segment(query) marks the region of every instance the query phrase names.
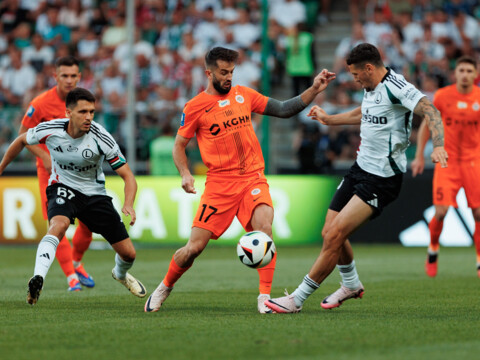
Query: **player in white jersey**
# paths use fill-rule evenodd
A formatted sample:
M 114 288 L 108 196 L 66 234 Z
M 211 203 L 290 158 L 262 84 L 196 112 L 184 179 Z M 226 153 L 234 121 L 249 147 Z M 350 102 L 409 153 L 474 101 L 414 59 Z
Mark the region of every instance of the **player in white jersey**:
M 443 127 L 440 114 L 426 97 L 399 75 L 384 66 L 377 48 L 373 45 L 364 43 L 357 46 L 352 50 L 347 59 L 347 64 L 355 80 L 360 83 L 365 90 L 361 107 L 346 113 L 330 116 L 318 106 L 312 107 L 309 116 L 325 125 L 360 124 L 361 134 L 361 144 L 357 154 L 357 160 L 340 184 L 329 207 L 322 232 L 323 244 L 321 252 L 309 272 L 298 287 L 291 295 L 266 301 L 265 305 L 280 313 L 295 313 L 300 311 L 305 300 L 314 292 L 337 265 L 342 279 L 341 287 L 322 301 L 321 306 L 326 309 L 338 307 L 347 299 L 363 297 L 364 288 L 358 277 L 352 250 L 348 237 L 352 233 L 366 221 L 379 215 L 384 207 L 395 199 L 400 191 L 403 174 L 406 170 L 406 162 L 405 151 L 407 147 L 413 113 L 425 119 L 432 133 L 434 148 L 432 155 L 433 162 L 439 162 L 443 168 L 447 166 L 447 154 L 443 147 Z
M 102 163 L 106 159 L 125 183 L 125 199 L 122 212 L 131 218 L 131 225 L 135 223 L 136 217 L 133 205 L 137 188 L 136 181 L 117 144 L 110 134 L 102 127 L 93 121 L 95 109 L 95 97 L 87 89 L 75 88 L 66 96 L 66 119 L 59 119 L 40 124 L 17 137 L 7 150 L 0 164 L 0 176 L 6 167 L 20 152 L 27 145 L 45 144 L 50 152 L 52 160 L 52 172 L 47 190 L 49 229 L 38 245 L 34 273 L 28 284 L 27 302 L 32 305 L 37 302 L 47 273 L 55 257 L 56 247 L 70 225 L 77 217 L 92 231 L 101 234 L 112 246 L 116 253 L 115 260 L 116 264 L 112 271 L 113 278 L 123 284 L 132 294 L 143 298 L 146 294 L 145 286 L 126 271 L 131 268 L 136 256 L 135 249 L 120 217 L 114 208 L 110 197 L 106 196 L 105 177 L 102 170 Z

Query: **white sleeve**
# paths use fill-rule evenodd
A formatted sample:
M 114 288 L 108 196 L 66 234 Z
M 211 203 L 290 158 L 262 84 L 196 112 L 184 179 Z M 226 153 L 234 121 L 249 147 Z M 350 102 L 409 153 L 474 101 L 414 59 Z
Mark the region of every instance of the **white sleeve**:
M 36 145 L 40 143 L 40 139 L 38 139 L 36 129 L 36 128 L 37 127 L 28 129 L 27 134 L 26 140 L 29 145 Z
M 115 170 L 126 164 L 126 160 L 114 138 L 99 124 L 95 123 L 92 127 L 92 132 L 96 135 L 97 143 L 105 157 L 106 161 L 109 163 L 113 170 Z
M 399 103 L 406 108 L 412 112 L 416 106 L 421 98 L 426 96 L 420 91 L 412 84 L 408 82 L 402 77 L 398 77 L 390 79 L 386 85 L 389 96 L 393 94 L 393 99 L 391 99 L 393 103 Z

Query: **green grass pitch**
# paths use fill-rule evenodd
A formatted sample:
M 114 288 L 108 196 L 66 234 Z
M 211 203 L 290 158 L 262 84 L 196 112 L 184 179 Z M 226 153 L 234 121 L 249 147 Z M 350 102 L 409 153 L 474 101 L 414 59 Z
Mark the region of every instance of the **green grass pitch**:
M 423 271 L 426 249 L 407 249 L 399 246 L 355 245 L 357 267 L 366 290 L 363 300 L 350 300 L 337 309 L 327 311 L 320 307 L 321 300 L 337 288 L 340 278 L 337 269 L 306 303 L 301 313 L 261 315 L 256 312 L 258 277 L 256 271 L 241 265 L 233 247 L 209 247 L 197 260 L 193 268 L 185 274 L 159 312 L 146 314 L 142 311 L 146 299 L 136 298 L 110 277 L 115 258 L 113 251 L 88 251 L 84 259 L 86 268 L 95 278 L 97 287 L 77 293 L 68 293 L 65 279 L 57 263 L 52 266 L 38 303 L 32 307 L 25 303 L 26 284 L 33 271 L 35 247 L 0 247 L 0 359 L 19 359 L 313 359 L 475 359 L 480 353 L 480 281 L 475 272 L 475 252 L 473 248 L 443 248 L 439 258 L 439 273 L 435 279 L 427 278 Z M 292 292 L 308 271 L 319 251 L 319 247 L 280 248 L 272 295 L 281 296 L 285 287 Z M 136 263 L 131 272 L 145 284 L 150 294 L 165 274 L 174 249 L 170 248 L 138 249 Z

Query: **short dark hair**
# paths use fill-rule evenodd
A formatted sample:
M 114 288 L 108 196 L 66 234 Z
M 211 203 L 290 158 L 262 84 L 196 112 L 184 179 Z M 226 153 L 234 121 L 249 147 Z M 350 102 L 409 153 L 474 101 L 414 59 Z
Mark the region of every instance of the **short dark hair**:
M 95 97 L 90 91 L 83 88 L 81 88 L 77 87 L 69 92 L 67 95 L 66 100 L 66 107 L 70 109 L 74 108 L 80 100 L 84 100 L 91 103 L 95 103 Z
M 383 62 L 381 58 L 380 54 L 378 50 L 374 45 L 367 43 L 362 43 L 353 48 L 348 56 L 346 60 L 347 65 L 359 65 L 363 66 L 368 63 L 369 63 L 377 67 L 383 66 Z
M 79 67 L 79 62 L 75 57 L 71 56 L 64 56 L 66 57 L 61 57 L 56 60 L 55 64 L 55 68 L 59 68 L 61 66 L 72 66 L 77 65 L 75 66 Z
M 464 63 L 468 63 L 474 66 L 475 69 L 477 69 L 477 62 L 473 57 L 465 55 L 460 57 L 456 60 L 455 67 L 457 67 L 461 64 Z
M 239 55 L 237 51 L 221 47 L 213 47 L 205 56 L 205 66 L 208 68 L 216 68 L 218 65 L 216 60 L 222 60 L 228 62 L 236 62 Z

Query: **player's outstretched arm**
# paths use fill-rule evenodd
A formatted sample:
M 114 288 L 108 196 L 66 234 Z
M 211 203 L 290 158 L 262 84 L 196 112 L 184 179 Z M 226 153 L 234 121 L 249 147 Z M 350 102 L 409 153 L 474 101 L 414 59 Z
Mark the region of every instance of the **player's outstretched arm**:
M 431 155 L 432 162 L 436 163 L 440 163 L 442 167 L 447 167 L 448 155 L 444 148 L 444 132 L 443 125 L 440 112 L 436 109 L 434 105 L 424 96 L 418 103 L 414 109 L 414 113 L 420 116 L 425 121 L 427 125 L 430 130 L 434 149 Z
M 124 189 L 124 194 L 125 198 L 124 200 L 124 204 L 122 208 L 122 213 L 127 216 L 131 217 L 130 225 L 134 225 L 136 218 L 136 214 L 133 206 L 136 195 L 137 189 L 137 183 L 133 173 L 130 168 L 128 164 L 126 164 L 115 170 L 118 175 L 122 178 L 125 184 Z
M 361 123 L 361 118 L 362 116 L 361 111 L 361 107 L 356 108 L 351 111 L 339 114 L 333 115 L 328 115 L 320 106 L 314 105 L 310 110 L 307 116 L 312 118 L 312 120 L 318 121 L 322 124 L 331 126 L 338 125 L 357 125 Z
M 417 138 L 417 145 L 416 149 L 415 158 L 411 163 L 412 175 L 414 177 L 419 174 L 423 174 L 425 164 L 424 157 L 424 150 L 427 142 L 430 136 L 427 126 L 426 121 L 422 121 L 418 131 Z
M 38 145 L 27 145 L 26 148 L 35 156 L 41 159 L 46 170 L 50 175 L 51 172 L 51 158 L 49 153 L 43 149 Z M 19 135 L 27 132 L 28 130 L 29 129 L 22 124 L 20 127 L 19 131 Z
M 194 186 L 195 179 L 192 176 L 188 167 L 188 161 L 185 150 L 190 140 L 190 139 L 177 134 L 174 145 L 173 152 L 173 159 L 176 166 L 182 179 L 182 187 L 186 193 L 191 193 L 196 194 L 196 190 Z
M 285 101 L 280 101 L 273 98 L 269 98 L 263 114 L 283 118 L 288 118 L 299 113 L 309 105 L 315 98 L 321 92 L 327 87 L 329 83 L 335 79 L 335 74 L 325 69 L 316 76 L 311 87 L 306 90 L 300 95 Z
M 0 163 L 0 175 L 1 175 L 9 163 L 13 161 L 28 143 L 26 139 L 27 135 L 28 134 L 24 133 L 20 135 L 10 144 L 10 145 L 5 153 L 3 158 L 1 162 Z

